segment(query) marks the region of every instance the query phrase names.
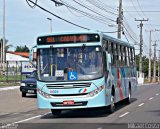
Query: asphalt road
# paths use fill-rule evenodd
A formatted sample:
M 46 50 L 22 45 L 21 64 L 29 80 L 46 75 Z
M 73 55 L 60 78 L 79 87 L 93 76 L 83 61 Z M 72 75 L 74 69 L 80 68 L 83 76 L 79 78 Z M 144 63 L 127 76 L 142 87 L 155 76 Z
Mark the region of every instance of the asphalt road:
M 9 127 L 21 129 L 21 128 L 28 129 L 32 128 L 47 129 L 47 128 L 52 129 L 52 128 L 57 129 L 64 129 L 62 128 L 69 129 L 80 129 L 84 128 L 91 129 L 117 128 L 121 127 L 122 128 L 140 127 L 144 128 L 160 128 L 160 84 L 154 84 L 150 85 L 145 85 L 139 86 L 137 92 L 132 95 L 132 104 L 126 105 L 122 102 L 117 104 L 115 113 L 111 114 L 106 113 L 106 110 L 101 108 L 91 109 L 82 109 L 67 111 L 62 112 L 62 115 L 56 117 L 51 114 L 49 110 L 41 110 L 37 109 L 37 101 L 36 96 L 32 95 L 22 99 L 19 89 L 10 90 L 4 91 L 0 91 L 0 121 L 1 125 L 0 128 L 5 128 Z

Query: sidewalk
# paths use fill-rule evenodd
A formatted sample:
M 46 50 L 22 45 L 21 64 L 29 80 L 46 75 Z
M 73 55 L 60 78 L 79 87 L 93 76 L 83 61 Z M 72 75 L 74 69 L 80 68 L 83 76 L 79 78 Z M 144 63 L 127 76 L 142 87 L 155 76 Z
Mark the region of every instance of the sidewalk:
M 154 83 L 150 83 L 138 84 L 138 86 L 147 85 L 160 84 L 160 82 L 156 82 Z

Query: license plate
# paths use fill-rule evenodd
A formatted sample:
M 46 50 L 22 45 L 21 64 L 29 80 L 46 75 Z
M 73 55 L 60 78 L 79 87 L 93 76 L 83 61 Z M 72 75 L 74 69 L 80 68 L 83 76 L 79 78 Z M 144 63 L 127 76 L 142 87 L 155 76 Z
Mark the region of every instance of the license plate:
M 67 101 L 63 101 L 63 105 L 74 105 L 75 101 L 74 103 L 74 100 L 69 100 Z
M 34 93 L 34 90 L 28 90 L 28 93 Z

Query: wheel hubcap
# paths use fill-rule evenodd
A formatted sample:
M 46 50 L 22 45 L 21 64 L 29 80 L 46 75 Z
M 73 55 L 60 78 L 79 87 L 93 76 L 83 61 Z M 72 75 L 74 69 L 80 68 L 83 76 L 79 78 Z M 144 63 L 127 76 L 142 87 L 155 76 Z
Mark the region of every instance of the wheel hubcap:
M 128 94 L 129 102 L 131 98 L 131 94 L 129 89 L 129 96 Z
M 111 99 L 111 107 L 113 111 L 115 107 L 114 100 L 114 96 L 112 96 Z

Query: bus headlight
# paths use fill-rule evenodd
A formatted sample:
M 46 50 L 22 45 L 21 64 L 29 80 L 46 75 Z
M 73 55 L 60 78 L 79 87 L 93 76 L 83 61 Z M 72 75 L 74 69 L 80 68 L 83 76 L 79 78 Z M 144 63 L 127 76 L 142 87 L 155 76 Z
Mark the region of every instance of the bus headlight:
M 87 97 L 92 97 L 99 93 L 100 92 L 104 89 L 104 86 L 101 86 L 96 89 L 92 91 L 87 94 Z
M 52 96 L 44 92 L 38 88 L 37 87 L 37 92 L 43 96 L 43 97 L 47 98 L 51 98 Z

